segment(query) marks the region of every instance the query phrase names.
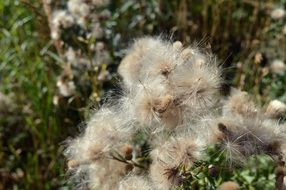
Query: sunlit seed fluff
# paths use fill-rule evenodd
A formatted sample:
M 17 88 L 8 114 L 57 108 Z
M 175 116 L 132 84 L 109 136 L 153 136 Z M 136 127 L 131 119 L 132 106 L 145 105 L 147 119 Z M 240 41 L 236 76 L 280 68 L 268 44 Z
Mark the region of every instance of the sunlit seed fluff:
M 213 132 L 214 136 L 213 137 L 215 142 L 219 142 L 222 149 L 226 154 L 228 160 L 232 163 L 237 163 L 244 162 L 245 158 L 254 155 L 262 154 L 266 154 L 272 156 L 278 156 L 282 154 L 282 147 L 285 143 L 285 134 L 281 132 L 280 127 L 276 124 L 272 122 L 266 122 L 262 119 L 258 117 L 251 118 L 247 117 L 232 116 L 230 117 L 224 117 L 220 118 L 215 122 L 213 124 Z
M 189 48 L 185 48 L 187 49 L 184 49 L 181 53 L 182 58 L 185 60 L 189 60 L 194 54 L 194 53 L 193 49 Z
M 117 190 L 120 182 L 124 177 L 130 173 L 132 168 L 129 168 L 127 164 L 118 161 L 113 159 L 103 159 L 105 160 L 101 160 L 97 163 L 90 165 L 88 173 L 89 173 L 88 187 L 91 189 L 112 190 Z
M 183 47 L 182 43 L 179 41 L 175 41 L 172 45 L 173 49 L 176 51 L 180 51 Z
M 248 117 L 252 117 L 257 115 L 259 111 L 257 107 L 250 96 L 249 96 L 247 92 L 241 91 L 236 89 L 232 89 L 231 94 L 228 98 L 224 103 L 223 108 L 223 115 L 236 115 L 236 114 Z
M 208 57 L 207 59 L 200 54 L 194 54 L 191 58 L 181 65 L 176 66 L 176 67 L 170 75 L 169 79 L 170 83 L 170 89 L 172 89 L 178 106 L 183 107 L 186 114 L 192 114 L 187 117 L 195 115 L 200 115 L 201 112 L 209 111 L 209 110 L 218 100 L 219 93 L 219 89 L 221 84 L 221 75 L 220 70 L 215 61 L 210 58 L 207 62 Z
M 173 48 L 171 43 L 167 41 L 160 49 L 158 47 L 155 51 L 155 48 L 154 51 L 150 51 L 146 54 L 142 60 L 142 66 L 143 64 L 141 71 L 141 78 L 145 76 L 149 77 L 150 79 L 158 77 L 163 76 L 167 79 L 168 79 L 169 75 L 173 72 L 176 67 L 182 64 L 184 60 L 182 59 L 180 55 L 180 51 L 176 50 Z
M 131 175 L 126 177 L 120 182 L 118 190 L 154 190 L 154 186 L 153 188 L 150 182 L 148 178 L 144 176 L 139 176 Z
M 142 61 L 146 55 L 150 52 L 155 52 L 163 48 L 164 48 L 164 44 L 159 38 L 155 38 L 147 37 L 146 38 L 142 38 L 134 42 L 134 43 L 129 50 L 127 54 L 123 59 L 120 64 L 118 70 L 118 72 L 123 79 L 124 84 L 129 88 L 130 87 L 134 84 L 138 84 L 140 80 L 140 74 L 141 70 L 144 65 L 142 64 L 152 64 L 152 61 L 151 61 L 147 63 Z M 143 73 L 146 74 L 148 73 Z
M 151 153 L 152 163 L 150 167 L 150 177 L 154 185 L 157 189 L 162 190 L 170 189 L 182 183 L 184 179 L 184 170 L 188 170 L 192 165 L 194 161 L 200 159 L 201 153 L 201 149 L 196 143 L 190 136 L 185 136 L 187 137 L 182 137 L 172 138 L 168 140 L 162 144 L 157 146 Z
M 286 112 L 286 105 L 282 102 L 278 100 L 272 100 L 269 104 L 266 110 L 266 112 L 265 112 L 268 117 L 278 117 L 282 115 L 282 114 Z
M 218 190 L 239 190 L 240 188 L 240 186 L 235 182 L 232 181 L 228 181 L 223 183 L 218 187 Z
M 101 110 L 97 112 L 93 115 L 88 123 L 87 127 L 82 135 L 72 140 L 67 142 L 68 146 L 65 152 L 65 154 L 69 161 L 69 165 L 71 172 L 75 174 L 74 178 L 82 176 L 86 179 L 89 186 L 97 186 L 96 184 L 104 185 L 106 181 L 106 176 L 111 175 L 113 172 L 114 177 L 109 179 L 115 181 L 110 181 L 111 186 L 114 182 L 118 183 L 119 177 L 126 173 L 125 168 L 127 164 L 122 164 L 112 159 L 111 154 L 113 150 L 118 150 L 119 153 L 121 149 L 127 141 L 128 143 L 129 133 L 125 129 L 121 129 L 120 126 L 125 121 L 120 119 L 120 114 L 114 112 L 114 110 L 106 108 L 101 108 Z
M 136 94 L 130 94 L 133 100 L 132 103 L 133 104 L 132 108 L 135 119 L 140 122 L 143 126 L 148 127 L 153 127 L 157 125 L 155 124 L 160 124 L 165 127 L 170 128 L 175 127 L 178 123 L 180 119 L 180 110 L 174 104 L 174 98 L 166 91 L 165 84 L 164 80 L 159 79 L 151 81 L 147 80 L 145 83 L 139 84 L 135 93 Z
M 213 55 L 208 53 L 208 54 L 201 51 L 201 50 L 198 46 L 194 45 L 193 45 L 181 49 L 180 55 L 183 59 L 186 65 L 192 65 L 195 67 L 209 66 L 213 66 L 214 68 L 218 68 L 218 66 L 216 62 L 216 57 Z

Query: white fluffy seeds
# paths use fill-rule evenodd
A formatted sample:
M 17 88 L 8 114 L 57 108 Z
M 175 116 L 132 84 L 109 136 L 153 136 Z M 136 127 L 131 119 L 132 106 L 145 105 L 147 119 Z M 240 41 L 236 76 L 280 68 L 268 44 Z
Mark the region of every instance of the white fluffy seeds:
M 183 183 L 186 173 L 196 161 L 200 160 L 203 156 L 202 152 L 207 145 L 219 144 L 222 149 L 226 151 L 228 158 L 231 162 L 240 162 L 246 157 L 258 154 L 268 154 L 272 156 L 281 156 L 285 151 L 285 129 L 271 117 L 286 110 L 285 105 L 277 101 L 271 102 L 264 113 L 251 99 L 247 93 L 237 90 L 233 90 L 230 97 L 220 104 L 218 103 L 221 98 L 219 92 L 221 81 L 221 71 L 214 56 L 202 53 L 197 47 L 188 47 L 184 48 L 181 42 L 170 43 L 159 38 L 145 37 L 134 42 L 119 66 L 118 71 L 123 80 L 123 96 L 114 103 L 110 103 L 99 110 L 92 116 L 83 134 L 73 140 L 69 141 L 66 153 L 70 170 L 74 175 L 73 179 L 77 179 L 84 175 L 84 181 L 90 188 L 103 189 L 136 190 L 170 189 Z M 150 152 L 146 155 L 146 150 L 134 143 L 134 138 L 139 131 L 146 133 L 148 142 L 151 147 Z M 226 189 L 230 184 L 226 184 L 219 189 Z M 150 162 L 142 162 L 144 159 Z M 232 184 L 235 190 L 237 186 Z

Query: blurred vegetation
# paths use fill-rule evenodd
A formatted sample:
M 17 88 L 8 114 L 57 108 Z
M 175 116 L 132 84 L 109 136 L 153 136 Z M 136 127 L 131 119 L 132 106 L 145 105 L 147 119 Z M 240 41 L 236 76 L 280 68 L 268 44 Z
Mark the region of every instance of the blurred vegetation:
M 110 16 L 100 23 L 105 35 L 101 40 L 106 44 L 105 48 L 111 59 L 110 64 L 102 64 L 93 70 L 89 70 L 84 80 L 85 91 L 80 84 L 76 83 L 76 92 L 73 96 L 60 98 L 60 103 L 55 104 L 54 100 L 58 93 L 57 82 L 65 67 L 65 62 L 54 42 L 50 37 L 49 20 L 45 12 L 41 1 L 31 0 L 1 0 L 0 5 L 0 88 L 0 104 L 5 107 L 0 109 L 0 189 L 50 189 L 69 188 L 65 181 L 65 161 L 63 157 L 61 144 L 69 135 L 74 134 L 82 128 L 84 119 L 89 111 L 103 102 L 107 92 L 119 88 L 115 85 L 118 81 L 116 73 L 116 68 L 124 54 L 125 50 L 135 37 L 139 37 L 143 35 L 161 35 L 166 38 L 182 41 L 186 44 L 196 42 L 207 51 L 211 50 L 220 58 L 224 68 L 225 83 L 221 93 L 228 94 L 231 85 L 251 93 L 260 104 L 276 99 L 286 102 L 286 78 L 285 74 L 286 46 L 286 34 L 282 32 L 286 24 L 286 18 L 276 19 L 270 16 L 274 8 L 286 8 L 286 0 L 268 0 L 264 1 L 254 0 L 231 1 L 219 0 L 184 0 L 176 1 L 148 0 L 144 1 L 126 0 L 113 1 L 105 8 L 110 12 Z M 243 184 L 244 189 L 251 189 L 247 184 L 251 180 L 263 181 L 258 185 L 252 188 L 257 189 L 269 178 L 273 179 L 273 169 L 268 167 L 269 159 L 263 159 L 257 158 L 262 168 L 251 168 L 246 171 L 241 171 L 234 175 L 233 179 Z M 86 44 L 96 43 L 96 38 L 91 41 L 72 44 L 88 55 Z M 99 83 L 99 78 L 101 71 L 108 71 L 112 77 Z M 81 28 L 72 28 L 70 33 L 64 33 L 65 37 L 81 34 Z M 284 63 L 277 73 L 273 68 L 274 60 L 280 60 Z M 78 38 L 65 38 L 65 43 L 79 42 Z M 67 1 L 59 1 L 60 7 L 64 7 Z M 271 183 L 264 183 L 271 189 Z M 262 173 L 264 177 L 259 177 Z M 250 178 L 254 175 L 255 179 Z
M 56 71 L 56 66 L 50 58 L 41 53 L 48 43 L 48 36 L 42 33 L 42 28 L 45 24 L 45 17 L 40 12 L 40 4 L 35 1 L 33 9 L 18 1 L 12 1 L 6 0 L 0 2 L 0 11 L 1 16 L 0 47 L 1 45 L 0 57 L 1 66 L 0 72 L 1 92 L 9 95 L 11 102 L 8 106 L 13 108 L 9 114 L 0 114 L 1 120 L 0 132 L 1 136 L 0 145 L 0 189 L 50 189 L 54 187 L 58 187 L 63 183 L 64 161 L 61 157 L 61 151 L 58 144 L 65 138 L 68 129 L 64 129 L 60 127 L 59 118 L 53 106 L 52 100 L 55 87 Z

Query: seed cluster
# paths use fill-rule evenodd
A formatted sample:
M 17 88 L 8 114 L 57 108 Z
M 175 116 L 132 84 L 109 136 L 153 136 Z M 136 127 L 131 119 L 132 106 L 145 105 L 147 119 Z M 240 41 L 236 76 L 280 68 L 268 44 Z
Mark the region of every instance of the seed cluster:
M 277 118 L 286 110 L 285 104 L 274 99 L 265 110 L 257 107 L 248 94 L 234 89 L 229 97 L 225 98 L 220 95 L 220 87 L 222 83 L 221 73 L 222 71 L 214 55 L 202 52 L 196 45 L 185 47 L 178 41 L 173 43 L 158 38 L 147 37 L 136 40 L 133 44 L 119 66 L 118 71 L 122 79 L 123 94 L 119 99 L 107 103 L 94 113 L 90 119 L 84 132 L 78 137 L 67 141 L 66 155 L 72 180 L 78 182 L 80 187 L 94 189 L 162 190 L 171 189 L 184 183 L 187 175 L 194 163 L 203 159 L 205 149 L 210 145 L 219 144 L 219 151 L 226 151 L 228 159 L 231 163 L 238 164 L 250 156 L 260 154 L 265 154 L 281 158 L 285 154 L 286 136 L 286 126 L 278 122 Z M 230 182 L 221 187 L 232 185 L 237 189 L 238 184 Z M 143 138 L 146 142 L 142 143 Z

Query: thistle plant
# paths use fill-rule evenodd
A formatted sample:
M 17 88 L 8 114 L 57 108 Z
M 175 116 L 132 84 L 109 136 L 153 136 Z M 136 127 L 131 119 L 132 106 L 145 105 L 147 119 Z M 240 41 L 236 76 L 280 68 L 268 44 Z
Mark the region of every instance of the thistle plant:
M 197 45 L 186 46 L 178 41 L 173 43 L 158 37 L 145 37 L 140 39 L 136 39 L 119 66 L 118 71 L 122 79 L 122 91 L 121 96 L 109 100 L 99 109 L 94 112 L 90 118 L 84 131 L 77 137 L 67 140 L 65 154 L 68 161 L 68 172 L 72 181 L 77 188 L 100 189 L 135 189 L 147 190 L 186 189 L 239 189 L 240 181 L 233 177 L 236 171 L 242 171 L 247 160 L 259 155 L 268 155 L 273 159 L 273 165 L 277 162 L 279 170 L 276 174 L 276 187 L 279 189 L 283 188 L 283 179 L 285 175 L 284 158 L 286 151 L 286 126 L 278 118 L 285 110 L 285 104 L 276 100 L 263 108 L 256 105 L 250 95 L 234 88 L 229 97 L 223 97 L 220 92 L 222 81 L 222 69 L 215 56 L 205 52 Z

